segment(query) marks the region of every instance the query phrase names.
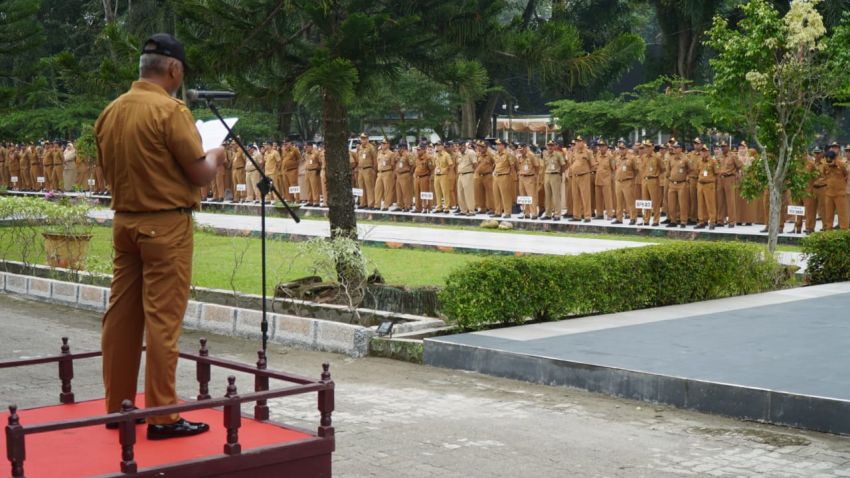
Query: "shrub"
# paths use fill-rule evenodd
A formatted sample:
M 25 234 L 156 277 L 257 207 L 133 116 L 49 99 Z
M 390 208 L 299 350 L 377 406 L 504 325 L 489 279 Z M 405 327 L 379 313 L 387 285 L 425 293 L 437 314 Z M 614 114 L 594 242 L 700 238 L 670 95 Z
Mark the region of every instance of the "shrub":
M 804 255 L 807 261 L 806 278 L 810 284 L 820 284 L 850 280 L 850 231 L 842 230 L 835 230 L 816 233 L 803 239 L 801 243 L 803 248 Z
M 734 243 L 684 242 L 569 256 L 493 257 L 452 272 L 439 296 L 443 313 L 461 328 L 473 330 L 496 325 L 520 324 L 530 319 L 558 320 L 571 315 L 618 312 L 649 307 L 693 302 L 765 291 L 780 287 L 784 281 L 783 268 L 759 246 Z

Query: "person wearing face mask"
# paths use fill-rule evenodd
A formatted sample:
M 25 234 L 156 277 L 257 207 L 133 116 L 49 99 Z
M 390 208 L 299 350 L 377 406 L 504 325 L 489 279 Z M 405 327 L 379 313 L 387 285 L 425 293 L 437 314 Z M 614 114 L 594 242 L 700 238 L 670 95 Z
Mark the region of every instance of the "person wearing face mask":
M 193 250 L 193 210 L 199 209 L 200 187 L 215 179 L 216 169 L 226 161 L 225 148 L 217 147 L 205 152 L 193 116 L 187 106 L 174 96 L 182 84 L 186 65 L 183 45 L 170 34 L 159 33 L 142 43 L 139 78 L 127 92 L 106 107 L 95 124 L 98 163 L 112 192 L 114 260 L 109 305 L 102 321 L 103 373 L 107 413 L 120 412 L 124 399 L 134 402 L 143 341 L 146 336 L 145 406 L 150 408 L 178 404 L 175 377 L 181 328 L 189 296 Z M 208 425 L 186 421 L 176 413 L 148 418 L 147 439 L 152 440 L 190 436 L 209 431 Z M 118 422 L 112 422 L 106 428 L 117 428 Z

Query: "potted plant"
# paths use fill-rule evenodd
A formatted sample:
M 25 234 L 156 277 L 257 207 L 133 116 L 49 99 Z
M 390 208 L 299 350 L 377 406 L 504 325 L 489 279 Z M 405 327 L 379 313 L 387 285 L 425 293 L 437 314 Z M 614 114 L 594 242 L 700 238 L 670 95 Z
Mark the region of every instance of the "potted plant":
M 83 198 L 73 200 L 63 196 L 59 201 L 45 201 L 44 214 L 46 229 L 42 234 L 45 239 L 45 250 L 48 266 L 82 270 L 85 266 L 93 226 L 89 214 L 93 207 L 90 203 Z

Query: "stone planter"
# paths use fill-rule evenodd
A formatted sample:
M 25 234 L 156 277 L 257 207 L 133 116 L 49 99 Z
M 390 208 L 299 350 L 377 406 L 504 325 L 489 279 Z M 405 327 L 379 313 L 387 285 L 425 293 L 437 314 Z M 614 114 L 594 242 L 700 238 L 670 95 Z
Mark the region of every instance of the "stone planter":
M 49 266 L 54 267 L 66 268 L 76 270 L 84 270 L 90 241 L 92 234 L 72 234 L 50 233 L 42 233 L 45 239 L 45 249 L 47 262 Z

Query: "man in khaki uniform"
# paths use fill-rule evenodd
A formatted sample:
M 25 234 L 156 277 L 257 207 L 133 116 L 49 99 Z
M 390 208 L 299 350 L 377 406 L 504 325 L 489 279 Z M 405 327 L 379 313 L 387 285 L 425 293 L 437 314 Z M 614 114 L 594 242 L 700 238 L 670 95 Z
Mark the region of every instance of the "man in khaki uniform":
M 359 207 L 373 210 L 376 206 L 376 200 L 374 190 L 376 179 L 375 169 L 377 154 L 376 148 L 369 141 L 368 136 L 365 132 L 360 135 L 361 143 L 356 147 L 355 155 L 357 163 L 358 173 L 357 187 L 363 190 L 363 194 L 360 198 L 360 202 Z
M 486 214 L 492 214 L 494 210 L 493 178 L 494 160 L 494 155 L 485 141 L 479 140 L 477 144 L 477 159 L 478 161 L 473 179 L 475 191 L 475 204 L 478 212 Z
M 600 139 L 597 143 L 599 153 L 594 155 L 595 168 L 596 172 L 595 177 L 595 202 L 597 215 L 596 219 L 605 219 L 612 220 L 614 217 L 614 191 L 612 179 L 614 175 L 614 156 L 604 139 Z
M 435 143 L 436 152 L 434 158 L 434 198 L 435 202 L 434 213 L 449 213 L 451 198 L 450 196 L 451 186 L 450 170 L 454 168 L 454 162 L 450 154 L 446 151 L 444 145 L 440 142 Z
M 22 155 L 19 148 L 13 145 L 8 148 L 7 159 L 7 165 L 9 173 L 9 187 L 13 190 L 21 190 L 20 156 Z M 17 182 L 12 182 L 12 177 L 17 177 Z
M 824 195 L 825 202 L 824 209 L 825 213 L 822 219 L 823 223 L 823 230 L 829 231 L 833 229 L 836 212 L 838 216 L 838 229 L 847 230 L 850 225 L 850 214 L 848 210 L 847 194 L 848 162 L 839 156 L 832 149 L 826 153 L 825 161 L 821 164 L 821 173 L 826 183 Z
M 433 162 L 424 146 L 419 146 L 416 153 L 414 176 L 414 195 L 416 211 L 420 213 L 428 213 L 432 204 L 431 200 L 422 199 L 422 192 L 431 192 L 431 179 L 433 168 Z
M 261 178 L 260 172 L 257 168 L 258 165 L 265 172 L 263 156 L 259 149 L 256 145 L 252 145 L 249 149 L 249 152 L 257 165 L 257 167 L 250 161 L 246 163 L 246 185 L 247 193 L 246 197 L 247 201 L 256 203 L 260 201 L 261 195 L 259 188 L 257 186 Z
M 475 193 L 474 180 L 473 176 L 477 165 L 477 156 L 475 152 L 466 142 L 461 142 L 458 148 L 457 171 L 457 196 L 459 204 L 459 210 L 457 214 L 461 215 L 474 216 L 475 202 Z
M 416 161 L 413 155 L 409 152 L 407 142 L 399 142 L 398 147 L 395 175 L 396 181 L 395 189 L 396 193 L 396 206 L 404 212 L 408 212 L 412 209 L 414 190 L 413 175 L 413 171 L 416 165 Z
M 8 172 L 8 163 L 7 159 L 10 155 L 10 149 L 5 147 L 1 142 L 0 144 L 0 187 L 9 187 Z
M 50 178 L 50 182 L 54 190 L 60 191 L 64 190 L 64 168 L 63 151 L 60 145 L 59 141 L 54 141 L 51 145 L 51 153 L 50 158 L 52 162 L 52 168 Z
M 530 219 L 537 219 L 539 205 L 537 199 L 538 180 L 540 176 L 541 164 L 537 156 L 530 152 L 526 144 L 520 144 L 517 158 L 517 167 L 519 178 L 519 187 L 518 196 L 527 196 L 532 198 L 532 204 L 523 204 L 521 213 L 523 218 Z
M 240 146 L 233 144 L 234 151 L 231 161 L 231 183 L 232 201 L 236 203 L 240 203 L 244 202 L 247 190 L 246 177 L 246 163 L 247 161 L 244 153 Z M 238 189 L 244 189 L 241 191 Z
M 824 208 L 826 201 L 825 191 L 826 185 L 826 181 L 823 175 L 824 170 L 821 166 L 824 161 L 824 153 L 820 147 L 815 147 L 813 151 L 814 155 L 807 164 L 806 170 L 816 174 L 809 181 L 807 189 L 807 194 L 804 200 L 806 228 L 806 233 L 809 234 L 815 232 L 815 227 L 818 215 L 822 218 L 825 216 Z
M 510 218 L 513 200 L 513 186 L 511 177 L 514 166 L 514 156 L 507 152 L 505 143 L 498 139 L 496 141 L 497 150 L 494 159 L 494 202 L 495 208 L 492 217 Z
M 736 153 L 731 151 L 725 141 L 721 145 L 722 153 L 718 159 L 720 160 L 720 176 L 718 179 L 718 188 L 717 192 L 719 202 L 718 209 L 720 224 L 725 223 L 729 228 L 733 228 L 739 220 L 737 213 L 738 184 L 743 168 L 743 163 Z
M 628 151 L 624 142 L 620 142 L 615 157 L 615 177 L 616 213 L 616 217 L 612 224 L 622 224 L 624 221 L 625 210 L 629 210 L 630 225 L 636 225 L 637 211 L 635 206 L 634 191 L 634 180 L 638 173 L 638 166 L 635 155 Z
M 720 169 L 719 161 L 710 156 L 708 148 L 703 145 L 699 158 L 695 163 L 698 173 L 698 215 L 699 223 L 694 229 L 704 229 L 707 225 L 710 230 L 715 229 L 716 219 L 716 184 Z
M 304 158 L 305 162 L 305 179 L 309 193 L 306 206 L 319 206 L 320 202 L 320 195 L 322 191 L 321 186 L 321 173 L 323 166 L 321 155 L 312 142 L 305 144 Z
M 377 177 L 375 185 L 375 206 L 386 212 L 392 204 L 395 193 L 395 175 L 394 171 L 395 165 L 395 155 L 391 149 L 388 139 L 384 138 L 381 143 L 376 159 L 377 165 Z
M 679 226 L 684 229 L 688 221 L 689 207 L 689 198 L 688 177 L 690 169 L 690 163 L 688 158 L 683 152 L 683 146 L 677 142 L 672 145 L 673 153 L 668 157 L 667 172 L 668 196 L 667 205 L 668 227 L 674 227 Z
M 562 208 L 561 196 L 562 176 L 564 170 L 566 166 L 566 161 L 563 155 L 556 147 L 555 141 L 550 140 L 547 144 L 547 149 L 543 154 L 544 185 L 545 203 L 545 211 L 540 219 L 551 219 L 559 222 Z
M 214 201 L 223 201 L 225 193 L 225 178 L 227 173 L 226 168 L 226 164 L 232 160 L 233 153 L 232 148 L 227 147 L 225 150 L 226 159 L 225 163 L 218 166 L 214 180 L 212 183 L 212 195 Z
M 449 153 L 452 159 L 452 165 L 449 169 L 448 178 L 449 183 L 447 196 L 448 200 L 449 208 L 459 211 L 458 206 L 458 197 L 457 184 L 458 180 L 457 167 L 459 156 L 460 156 L 458 143 L 449 143 L 447 152 Z
M 647 210 L 643 210 L 643 224 L 656 227 L 660 225 L 660 215 L 661 207 L 663 202 L 661 198 L 662 191 L 661 187 L 660 178 L 664 173 L 664 166 L 661 158 L 653 149 L 651 141 L 647 140 L 647 142 L 642 150 L 641 170 L 640 175 L 643 179 L 642 186 L 642 197 L 651 201 L 652 203 L 651 215 L 647 216 Z
M 144 335 L 146 344 L 145 407 L 157 407 L 178 404 L 175 379 L 181 325 L 188 301 L 193 251 L 193 229 L 191 211 L 200 207 L 198 187 L 213 179 L 217 167 L 225 162 L 225 150 L 220 147 L 205 153 L 191 113 L 185 105 L 174 97 L 183 81 L 184 57 L 182 45 L 168 34 L 156 34 L 143 44 L 140 62 L 140 79 L 133 83 L 129 91 L 114 101 L 102 112 L 95 125 L 98 160 L 112 189 L 114 268 L 108 309 L 103 317 L 102 336 L 103 368 L 107 413 L 117 413 L 123 400 L 134 401 Z M 147 435 L 150 440 L 196 435 L 210 429 L 206 424 L 189 422 L 175 414 L 149 417 Z
M 268 142 L 265 142 L 263 150 L 263 155 L 264 173 L 270 178 L 271 178 L 275 188 L 282 195 L 284 194 L 282 178 L 279 174 L 280 166 L 280 155 L 276 148 Z M 272 192 L 269 194 L 266 200 L 272 202 L 276 200 Z
M 282 181 L 283 190 L 280 190 L 282 196 L 290 203 L 299 201 L 301 196 L 300 193 L 290 193 L 290 187 L 299 187 L 298 178 L 298 169 L 302 158 L 299 149 L 290 141 L 284 142 L 281 167 Z
M 579 136 L 575 138 L 576 144 L 570 156 L 570 169 L 571 189 L 573 200 L 573 217 L 572 221 L 580 221 L 584 218 L 584 222 L 589 223 L 593 214 L 591 200 L 591 178 L 590 174 L 592 169 L 593 157 L 592 153 L 588 150 L 582 137 Z
M 689 194 L 688 199 L 689 208 L 688 217 L 688 225 L 696 225 L 698 222 L 698 204 L 697 187 L 699 176 L 699 171 L 697 164 L 700 158 L 700 152 L 704 146 L 699 138 L 695 138 L 692 142 L 692 151 L 687 154 L 689 166 L 688 171 L 688 181 L 687 185 Z

